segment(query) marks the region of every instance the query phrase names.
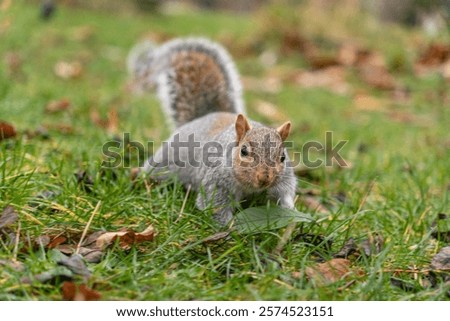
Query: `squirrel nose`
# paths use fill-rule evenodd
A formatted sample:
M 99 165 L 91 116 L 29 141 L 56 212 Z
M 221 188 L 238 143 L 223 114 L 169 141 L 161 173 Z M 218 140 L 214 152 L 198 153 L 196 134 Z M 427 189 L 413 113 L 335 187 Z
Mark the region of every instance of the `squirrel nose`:
M 271 184 L 271 178 L 270 171 L 268 170 L 262 170 L 258 173 L 257 174 L 257 180 L 260 187 L 265 187 Z

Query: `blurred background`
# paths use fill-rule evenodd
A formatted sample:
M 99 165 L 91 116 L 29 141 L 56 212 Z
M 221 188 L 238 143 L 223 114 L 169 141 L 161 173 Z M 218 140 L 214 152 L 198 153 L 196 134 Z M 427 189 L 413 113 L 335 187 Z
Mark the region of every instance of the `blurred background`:
M 273 125 L 290 118 L 302 139 L 317 139 L 324 130 L 333 130 L 340 138 L 351 137 L 356 146 L 376 143 L 376 137 L 360 131 L 360 125 L 381 128 L 389 136 L 389 129 L 398 130 L 395 124 L 402 123 L 410 130 L 417 124 L 438 130 L 433 121 L 444 121 L 449 116 L 440 107 L 449 104 L 450 55 L 449 26 L 450 0 L 341 0 L 296 1 L 282 0 L 219 1 L 99 0 L 0 0 L 0 28 L 1 88 L 0 112 L 4 121 L 13 121 L 19 132 L 31 135 L 54 131 L 57 137 L 71 140 L 83 134 L 103 140 L 126 131 L 132 131 L 139 140 L 153 139 L 159 141 L 168 135 L 167 131 L 159 126 L 163 120 L 155 95 L 136 97 L 132 94 L 126 71 L 126 61 L 129 50 L 138 42 L 145 40 L 161 43 L 172 38 L 191 35 L 209 37 L 225 46 L 237 62 L 244 86 L 246 103 L 251 117 Z M 435 119 L 422 111 L 434 111 L 440 116 Z M 394 139 L 392 148 L 399 145 Z M 142 119 L 146 119 L 146 126 L 142 126 Z

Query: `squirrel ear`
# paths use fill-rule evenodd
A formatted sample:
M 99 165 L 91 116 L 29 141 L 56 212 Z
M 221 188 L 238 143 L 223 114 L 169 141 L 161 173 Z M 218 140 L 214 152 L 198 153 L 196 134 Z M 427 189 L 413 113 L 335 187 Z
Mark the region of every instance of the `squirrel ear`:
M 287 140 L 286 139 L 289 135 L 291 128 L 291 123 L 292 122 L 288 121 L 284 123 L 284 124 L 277 128 L 277 132 L 278 132 L 282 140 L 283 141 Z
M 239 142 L 245 136 L 246 132 L 250 130 L 252 128 L 251 127 L 247 119 L 243 114 L 239 114 L 237 117 L 235 125 L 237 137 L 237 141 Z

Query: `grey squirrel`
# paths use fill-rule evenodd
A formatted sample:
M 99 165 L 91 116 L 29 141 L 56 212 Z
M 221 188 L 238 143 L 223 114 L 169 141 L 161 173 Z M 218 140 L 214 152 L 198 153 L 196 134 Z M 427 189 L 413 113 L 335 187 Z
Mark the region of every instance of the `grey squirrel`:
M 275 129 L 247 119 L 241 95 L 241 85 L 236 67 L 226 50 L 218 44 L 202 38 L 187 38 L 172 40 L 158 47 L 148 44 L 140 44 L 131 50 L 127 64 L 135 86 L 145 90 L 156 86 L 165 112 L 175 128 L 171 136 L 145 164 L 142 170 L 155 179 L 164 179 L 169 175 L 176 174 L 178 178 L 185 186 L 197 191 L 196 206 L 201 210 L 212 206 L 215 218 L 222 226 L 228 224 L 238 203 L 251 200 L 255 196 L 265 192 L 268 198 L 287 208 L 294 208 L 296 179 L 283 143 L 289 135 L 291 123 L 287 122 Z

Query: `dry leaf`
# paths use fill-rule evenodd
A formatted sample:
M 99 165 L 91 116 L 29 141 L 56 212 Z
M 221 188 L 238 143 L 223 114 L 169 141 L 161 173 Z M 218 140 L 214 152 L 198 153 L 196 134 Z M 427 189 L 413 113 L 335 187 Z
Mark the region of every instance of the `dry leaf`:
M 287 116 L 281 112 L 277 106 L 271 103 L 266 101 L 258 100 L 256 103 L 255 108 L 258 113 L 274 122 L 281 122 L 287 119 Z
M 0 121 L 0 141 L 2 141 L 4 139 L 15 137 L 17 133 L 16 132 L 15 128 L 10 124 L 6 122 L 2 121 Z
M 7 67 L 8 74 L 11 76 L 18 75 L 22 74 L 22 70 L 23 60 L 22 58 L 18 53 L 14 52 L 9 52 L 5 54 L 5 63 Z
M 0 217 L 0 229 L 2 229 L 10 225 L 15 223 L 18 219 L 18 214 L 12 206 L 7 206 L 3 211 Z
M 399 104 L 408 104 L 411 100 L 411 90 L 405 87 L 399 86 L 397 86 L 394 90 L 391 95 L 393 101 Z
M 351 262 L 346 259 L 336 258 L 329 261 L 315 265 L 317 266 L 307 267 L 305 271 L 306 275 L 311 279 L 313 279 L 319 284 L 325 285 L 333 283 L 343 279 L 351 273 L 350 266 Z
M 320 54 L 312 54 L 308 55 L 304 55 L 309 64 L 313 69 L 322 69 L 331 67 L 336 66 L 340 64 L 338 58 L 332 56 Z
M 305 54 L 314 52 L 316 49 L 315 45 L 296 30 L 292 29 L 290 30 L 285 30 L 282 35 L 281 52 L 283 55 L 295 53 L 301 53 Z
M 115 243 L 118 239 L 119 245 L 122 249 L 129 249 L 134 244 L 153 240 L 155 232 L 153 226 L 149 225 L 142 233 L 137 233 L 131 230 L 128 230 L 116 232 L 107 232 L 101 235 L 96 241 L 96 247 L 100 249 L 104 248 Z
M 385 67 L 372 65 L 363 65 L 360 69 L 360 75 L 363 81 L 367 83 L 368 85 L 378 89 L 385 90 L 392 90 L 396 88 L 396 82 L 394 78 L 388 71 Z
M 91 121 L 96 125 L 100 127 L 108 130 L 108 132 L 113 134 L 118 132 L 119 124 L 119 120 L 118 113 L 116 108 L 111 108 L 108 113 L 107 118 L 106 120 L 102 118 L 97 110 L 92 110 L 90 115 L 91 117 Z
M 63 300 L 72 301 L 92 301 L 99 300 L 101 297 L 100 293 L 88 287 L 84 284 L 78 285 L 72 282 L 67 282 L 67 281 L 63 283 L 62 288 L 63 296 Z
M 376 235 L 369 234 L 369 237 L 361 242 L 359 246 L 360 251 L 366 255 L 367 257 L 375 255 L 380 253 L 382 250 L 384 246 L 384 238 L 379 234 L 374 234 Z
M 441 72 L 444 78 L 448 80 L 450 80 L 450 59 L 448 59 L 445 63 L 441 65 Z
M 54 249 L 55 249 L 66 255 L 70 255 L 74 254 L 76 250 L 76 246 L 74 245 L 65 244 L 61 244 L 54 247 Z
M 24 270 L 24 266 L 23 263 L 15 260 L 8 260 L 0 259 L 0 266 L 4 266 L 12 269 L 19 272 Z
M 63 99 L 54 101 L 50 101 L 45 108 L 45 112 L 48 113 L 54 113 L 68 110 L 71 106 L 71 104 L 69 100 L 65 98 Z
M 347 258 L 353 254 L 358 257 L 363 254 L 368 257 L 378 254 L 381 252 L 384 246 L 384 239 L 382 235 L 376 234 L 373 235 L 369 234 L 369 238 L 365 239 L 358 244 L 354 240 L 353 238 L 349 238 L 348 240 L 338 252 L 333 255 L 333 257 L 338 258 Z
M 13 0 L 3 0 L 0 5 L 0 9 L 1 11 L 5 11 L 9 9 L 11 5 L 12 1 Z
M 431 227 L 432 227 L 433 232 L 431 234 L 434 238 L 442 241 L 448 243 L 450 243 L 450 215 L 448 215 L 444 213 L 439 213 L 437 219 L 433 222 Z
M 91 249 L 83 247 L 81 247 L 80 250 L 80 256 L 81 254 L 84 258 L 86 262 L 91 263 L 99 263 L 103 257 L 103 253 L 101 250 L 97 249 Z
M 303 204 L 311 211 L 318 213 L 329 213 L 329 210 L 320 203 L 315 197 L 309 196 L 301 196 L 303 197 L 299 198 L 299 201 Z
M 80 26 L 73 30 L 73 39 L 77 41 L 82 42 L 86 41 L 90 39 L 94 36 L 95 32 L 93 27 L 88 25 L 84 25 L 86 26 Z
M 419 58 L 417 62 L 420 65 L 429 67 L 433 66 L 437 66 L 447 61 L 450 57 L 450 45 L 446 44 L 436 43 L 432 43 L 423 51 Z
M 70 79 L 80 77 L 83 71 L 83 68 L 81 63 L 77 61 L 71 62 L 61 61 L 54 65 L 54 73 L 59 77 L 63 79 Z
M 57 262 L 57 263 L 66 267 L 70 270 L 75 274 L 83 276 L 88 279 L 91 275 L 91 273 L 86 266 L 82 256 L 81 256 L 77 254 L 74 254 L 69 257 L 63 255 Z
M 205 238 L 202 241 L 203 244 L 207 244 L 214 243 L 220 240 L 226 239 L 230 235 L 230 231 L 226 231 L 222 232 L 219 232 L 215 234 Z
M 260 78 L 245 76 L 246 77 L 241 77 L 243 85 L 246 90 L 260 92 L 275 94 L 280 92 L 282 87 L 281 80 L 277 77 L 272 76 L 268 76 L 264 78 Z
M 353 238 L 349 238 L 348 240 L 338 252 L 333 255 L 334 258 L 347 258 L 358 250 L 358 247 L 356 243 Z
M 430 267 L 434 270 L 444 270 L 449 271 L 446 273 L 450 273 L 450 246 L 448 246 L 441 249 L 440 252 L 435 255 L 432 260 L 431 263 Z
M 382 54 L 374 52 L 372 52 L 368 50 L 362 50 L 360 53 L 359 58 L 357 61 L 357 65 L 360 69 L 361 67 L 378 68 L 382 68 L 386 69 L 386 63 L 384 58 Z
M 72 273 L 66 269 L 62 270 L 54 269 L 55 270 L 48 271 L 41 273 L 33 275 L 30 277 L 25 277 L 21 278 L 20 282 L 26 284 L 30 284 L 34 282 L 47 283 L 47 282 L 52 283 L 56 283 L 56 281 L 63 281 L 72 280 L 73 278 L 73 273 Z
M 355 45 L 347 43 L 344 43 L 340 48 L 338 54 L 338 58 L 337 58 L 340 63 L 341 64 L 345 66 L 351 66 L 355 65 L 363 60 L 363 58 L 369 54 L 367 50 L 362 49 Z
M 385 111 L 387 103 L 383 100 L 379 98 L 371 96 L 364 94 L 359 94 L 354 96 L 353 103 L 354 107 L 359 110 L 366 111 L 378 111 L 382 112 Z
M 34 241 L 37 247 L 47 247 L 50 242 L 50 237 L 47 235 L 39 235 Z
M 450 284 L 450 246 L 446 246 L 440 250 L 440 252 L 435 255 L 432 259 L 430 266 L 432 270 L 430 273 L 430 280 L 433 286 L 437 286 L 440 283 L 444 283 L 448 285 Z M 448 291 L 447 294 L 450 298 L 450 291 Z
M 48 243 L 47 247 L 50 249 L 55 248 L 64 243 L 67 241 L 67 238 L 63 236 L 56 236 Z
M 340 94 L 346 94 L 349 92 L 350 88 L 348 84 L 345 79 L 346 70 L 342 67 L 331 67 L 315 71 L 303 71 L 294 76 L 294 82 L 304 88 L 324 88 L 328 89 L 333 92 Z

